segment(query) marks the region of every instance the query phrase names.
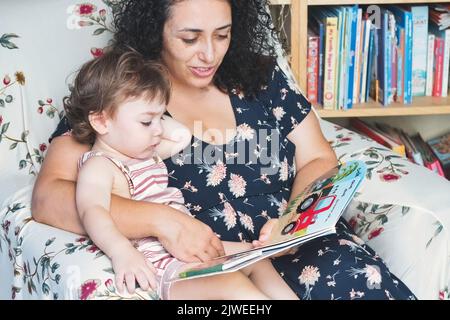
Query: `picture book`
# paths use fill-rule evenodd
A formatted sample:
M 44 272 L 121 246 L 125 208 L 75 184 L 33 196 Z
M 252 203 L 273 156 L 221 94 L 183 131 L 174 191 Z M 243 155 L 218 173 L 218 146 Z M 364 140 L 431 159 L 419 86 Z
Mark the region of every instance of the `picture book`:
M 189 263 L 180 268 L 169 281 L 176 281 L 228 272 L 236 271 L 260 260 L 271 256 L 292 247 L 298 246 L 314 238 L 335 233 L 335 227 L 339 219 L 350 202 L 365 176 L 366 172 L 366 164 L 361 161 L 350 161 L 341 164 L 327 172 L 310 184 L 299 194 L 290 201 L 284 213 L 280 216 L 276 225 L 273 229 L 268 241 L 264 246 L 233 254 L 216 258 L 207 262 L 195 263 Z

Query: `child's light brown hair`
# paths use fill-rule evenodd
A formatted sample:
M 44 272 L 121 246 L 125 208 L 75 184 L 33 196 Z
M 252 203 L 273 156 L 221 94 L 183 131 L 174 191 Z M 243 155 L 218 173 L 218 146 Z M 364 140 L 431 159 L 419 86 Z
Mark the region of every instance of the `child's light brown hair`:
M 170 97 L 170 84 L 166 69 L 160 64 L 154 61 L 146 61 L 140 54 L 133 50 L 125 51 L 114 50 L 106 51 L 103 55 L 88 62 L 82 66 L 71 89 L 71 94 L 63 99 L 65 112 L 72 130 L 72 136 L 81 143 L 94 144 L 96 133 L 89 121 L 89 114 L 97 114 L 104 111 L 113 118 L 116 108 L 122 103 L 131 98 L 143 98 L 152 101 L 157 98 L 164 104 L 168 104 Z

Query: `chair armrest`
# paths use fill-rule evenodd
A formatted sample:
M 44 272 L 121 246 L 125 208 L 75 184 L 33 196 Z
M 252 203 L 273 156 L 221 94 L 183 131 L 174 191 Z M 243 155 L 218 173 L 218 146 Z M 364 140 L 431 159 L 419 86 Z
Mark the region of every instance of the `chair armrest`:
M 2 273 L 0 280 L 0 299 L 149 299 L 160 299 L 154 291 L 145 292 L 139 289 L 132 295 L 118 293 L 114 285 L 114 277 L 110 260 L 88 238 L 38 223 L 32 220 L 30 208 L 31 204 L 32 184 L 17 192 L 5 201 L 0 211 L 0 269 Z
M 450 283 L 450 235 L 448 231 L 450 226 L 450 182 L 425 167 L 417 165 L 377 143 L 356 133 L 321 119 L 321 126 L 325 136 L 341 161 L 358 159 L 366 162 L 368 169 L 368 173 L 357 194 L 343 215 L 358 235 L 382 257 L 392 272 L 408 285 L 418 298 L 433 299 L 448 299 Z

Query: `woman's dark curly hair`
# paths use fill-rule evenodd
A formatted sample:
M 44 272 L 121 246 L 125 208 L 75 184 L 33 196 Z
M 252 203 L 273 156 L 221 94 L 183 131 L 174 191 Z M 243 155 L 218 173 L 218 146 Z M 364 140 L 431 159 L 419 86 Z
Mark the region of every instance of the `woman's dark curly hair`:
M 222 63 L 215 76 L 214 83 L 218 88 L 225 92 L 235 89 L 242 91 L 249 96 L 255 96 L 262 86 L 267 85 L 269 76 L 269 71 L 275 60 L 276 54 L 272 38 L 278 39 L 278 35 L 272 25 L 270 15 L 266 12 L 267 0 L 226 0 L 231 4 L 232 14 L 232 33 L 230 47 L 224 58 Z M 165 22 L 170 15 L 170 10 L 173 5 L 183 0 L 121 0 L 114 11 L 114 26 L 116 30 L 114 41 L 115 46 L 129 46 L 140 52 L 146 59 L 160 60 L 163 42 L 162 36 Z

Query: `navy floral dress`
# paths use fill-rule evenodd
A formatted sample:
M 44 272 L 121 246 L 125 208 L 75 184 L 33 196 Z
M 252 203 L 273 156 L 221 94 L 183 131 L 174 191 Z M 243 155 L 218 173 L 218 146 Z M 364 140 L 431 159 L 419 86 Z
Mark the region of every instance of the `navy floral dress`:
M 186 206 L 195 217 L 211 227 L 225 241 L 251 241 L 257 239 L 261 228 L 269 219 L 278 217 L 286 208 L 296 171 L 294 158 L 295 146 L 286 136 L 304 119 L 311 109 L 310 104 L 276 64 L 273 70 L 269 85 L 261 90 L 256 99 L 247 99 L 244 95 L 234 91 L 229 95 L 237 125 L 236 135 L 225 145 L 210 145 L 193 136 L 189 147 L 165 162 L 169 173 L 169 186 L 179 188 L 184 196 Z M 410 290 L 390 272 L 375 252 L 356 236 L 342 217 L 337 226 L 337 234 L 316 239 L 300 246 L 296 253 L 273 259 L 273 264 L 288 284 L 301 299 L 415 299 Z M 67 122 L 63 119 L 54 135 L 61 134 L 68 130 Z

